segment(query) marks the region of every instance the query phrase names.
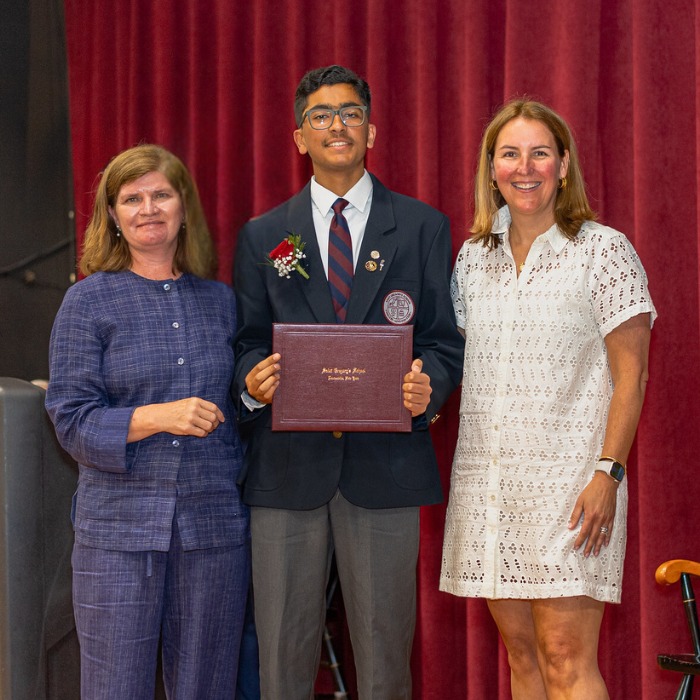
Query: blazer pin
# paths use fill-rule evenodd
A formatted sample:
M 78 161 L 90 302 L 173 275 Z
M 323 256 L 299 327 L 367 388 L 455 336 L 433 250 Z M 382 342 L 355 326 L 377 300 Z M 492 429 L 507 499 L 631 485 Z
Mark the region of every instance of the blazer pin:
M 373 260 L 368 260 L 365 264 L 365 269 L 370 272 L 373 272 L 377 270 L 377 263 Z

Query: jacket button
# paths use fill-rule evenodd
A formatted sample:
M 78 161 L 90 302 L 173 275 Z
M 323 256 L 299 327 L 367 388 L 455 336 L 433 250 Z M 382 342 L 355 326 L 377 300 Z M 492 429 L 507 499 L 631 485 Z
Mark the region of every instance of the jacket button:
M 333 431 L 332 436 L 337 439 L 342 437 L 343 433 L 340 431 Z

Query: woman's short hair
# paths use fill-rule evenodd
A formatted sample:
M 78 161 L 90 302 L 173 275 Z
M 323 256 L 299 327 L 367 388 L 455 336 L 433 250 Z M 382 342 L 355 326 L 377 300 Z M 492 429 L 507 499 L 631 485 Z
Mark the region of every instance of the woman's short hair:
M 549 107 L 539 102 L 524 98 L 510 101 L 500 108 L 486 128 L 481 143 L 475 185 L 475 211 L 471 229 L 473 241 L 481 241 L 489 247 L 497 247 L 500 238 L 491 234 L 496 213 L 506 202 L 499 190 L 492 187 L 491 167 L 498 135 L 506 124 L 519 117 L 540 122 L 552 133 L 560 158 L 568 151 L 569 163 L 566 179 L 566 185 L 557 191 L 554 207 L 555 221 L 562 232 L 569 238 L 575 237 L 584 221 L 596 219 L 596 215 L 590 207 L 575 143 L 570 130 L 564 119 Z
M 116 224 L 109 212 L 110 207 L 114 208 L 120 191 L 123 186 L 151 172 L 161 172 L 180 196 L 185 216 L 184 223 L 178 234 L 178 242 L 174 260 L 174 268 L 181 272 L 188 272 L 206 278 L 214 276 L 216 268 L 216 255 L 195 183 L 183 162 L 171 152 L 161 146 L 152 144 L 141 144 L 120 153 L 113 158 L 102 173 L 96 192 L 92 216 L 86 230 L 80 263 L 81 272 L 86 275 L 99 271 L 122 271 L 130 268 L 132 260 L 129 247 L 123 236 L 118 236 Z

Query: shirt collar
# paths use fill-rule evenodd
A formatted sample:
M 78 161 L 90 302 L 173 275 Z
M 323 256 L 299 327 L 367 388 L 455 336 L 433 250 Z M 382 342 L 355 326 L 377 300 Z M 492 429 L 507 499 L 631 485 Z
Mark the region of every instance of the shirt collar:
M 566 244 L 569 240 L 561 231 L 556 223 L 538 237 L 549 244 L 557 255 L 561 252 Z M 503 236 L 507 233 L 511 223 L 511 217 L 507 204 L 498 210 L 494 222 L 492 233 L 496 235 Z
M 373 185 L 371 177 L 365 168 L 363 175 L 357 183 L 346 193 L 342 196 L 354 207 L 357 208 L 360 212 L 364 212 L 368 205 L 372 193 Z M 310 185 L 312 201 L 324 217 L 328 215 L 334 202 L 338 199 L 338 195 L 325 188 L 317 182 L 315 176 L 312 176 Z

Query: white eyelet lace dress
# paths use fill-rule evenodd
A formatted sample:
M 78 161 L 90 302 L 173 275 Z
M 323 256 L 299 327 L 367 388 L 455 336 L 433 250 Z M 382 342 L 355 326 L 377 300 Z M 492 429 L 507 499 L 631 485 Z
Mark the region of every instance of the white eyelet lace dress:
M 458 442 L 453 465 L 445 531 L 440 589 L 460 596 L 530 599 L 585 595 L 601 601 L 620 602 L 626 536 L 627 479 L 620 485 L 611 543 L 596 557 L 572 551 L 578 529 L 568 530 L 568 519 L 579 494 L 592 477 L 601 450 L 612 387 L 603 337 L 627 319 L 646 311 L 657 317 L 639 258 L 624 234 L 594 222 L 585 223 L 575 240 L 568 240 L 555 225 L 533 243 L 522 273 L 517 278 L 507 234 L 510 217 L 506 206 L 499 213 L 494 232 L 503 234 L 501 246 L 491 251 L 479 243 L 465 243 L 456 260 L 451 291 L 458 325 L 465 329 L 466 343 Z

